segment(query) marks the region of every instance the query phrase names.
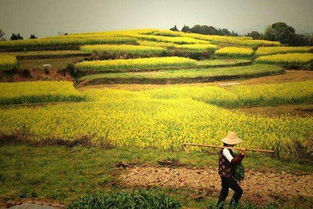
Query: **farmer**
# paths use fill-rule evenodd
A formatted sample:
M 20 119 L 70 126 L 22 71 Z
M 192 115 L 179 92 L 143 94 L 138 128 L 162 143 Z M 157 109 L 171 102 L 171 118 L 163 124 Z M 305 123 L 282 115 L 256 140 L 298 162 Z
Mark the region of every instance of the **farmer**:
M 236 156 L 231 149 L 224 148 L 220 151 L 219 156 L 219 169 L 218 169 L 220 177 L 221 177 L 222 187 L 219 198 L 217 203 L 217 207 L 219 208 L 223 208 L 224 204 L 224 202 L 228 194 L 230 187 L 233 191 L 234 189 L 234 194 L 230 202 L 230 205 L 236 206 L 238 203 L 243 193 L 243 192 L 242 188 L 238 185 L 237 179 L 235 178 L 234 171 L 235 166 L 237 165 L 243 160 L 245 152 L 245 149 L 240 150 L 240 154 Z M 229 132 L 227 136 L 221 140 L 224 144 L 224 146 L 228 147 L 232 147 L 242 142 L 243 141 L 239 138 L 235 132 Z

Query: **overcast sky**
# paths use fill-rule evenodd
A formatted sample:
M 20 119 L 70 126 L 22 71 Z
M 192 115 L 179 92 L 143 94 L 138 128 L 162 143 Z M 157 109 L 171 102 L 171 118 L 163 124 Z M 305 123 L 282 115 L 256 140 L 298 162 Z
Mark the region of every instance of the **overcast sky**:
M 0 0 L 0 28 L 5 32 L 7 37 L 14 33 L 20 32 L 22 36 L 27 37 L 32 33 L 40 37 L 44 36 L 55 35 L 59 32 L 65 32 L 69 33 L 78 32 L 102 31 L 135 28 L 151 28 L 168 29 L 176 24 L 180 30 L 184 24 L 191 26 L 198 24 L 204 24 L 233 30 L 240 33 L 244 33 L 254 30 L 263 31 L 266 26 L 278 21 L 282 21 L 292 26 L 299 32 L 313 32 L 313 0 Z

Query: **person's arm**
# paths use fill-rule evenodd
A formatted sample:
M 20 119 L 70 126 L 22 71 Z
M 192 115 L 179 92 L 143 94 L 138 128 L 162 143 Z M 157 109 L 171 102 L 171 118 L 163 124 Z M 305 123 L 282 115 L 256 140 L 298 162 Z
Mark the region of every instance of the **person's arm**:
M 243 152 L 241 151 L 239 155 L 237 155 L 234 159 L 233 157 L 230 153 L 228 149 L 224 148 L 223 150 L 223 154 L 226 158 L 231 164 L 236 165 L 238 164 L 243 160 L 244 156 L 244 150 Z

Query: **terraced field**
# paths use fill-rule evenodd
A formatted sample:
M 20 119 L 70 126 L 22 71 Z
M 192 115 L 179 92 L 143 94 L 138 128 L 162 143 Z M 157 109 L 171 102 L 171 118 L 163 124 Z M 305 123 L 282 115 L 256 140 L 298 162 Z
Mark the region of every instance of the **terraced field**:
M 195 148 L 189 156 L 180 151 L 183 142 L 220 145 L 220 139 L 226 136 L 229 131 L 236 131 L 243 140 L 243 147 L 275 150 L 272 156 L 249 155 L 246 159 L 250 168 L 255 166 L 255 161 L 260 162 L 258 168 L 290 170 L 306 172 L 311 169 L 313 158 L 312 154 L 313 118 L 310 113 L 313 102 L 313 77 L 311 69 L 313 60 L 312 47 L 296 47 L 284 46 L 278 42 L 262 40 L 254 40 L 250 37 L 244 37 L 205 35 L 154 29 L 127 30 L 72 34 L 28 40 L 10 41 L 0 42 L 0 76 L 2 81 L 8 81 L 0 83 L 0 182 L 6 186 L 0 188 L 0 208 L 2 199 L 8 199 L 23 196 L 29 197 L 38 193 L 39 198 L 55 199 L 59 201 L 71 200 L 83 192 L 106 188 L 111 189 L 118 184 L 115 180 L 120 171 L 116 171 L 116 167 L 128 167 L 136 165 L 173 163 L 177 166 L 191 166 L 216 166 L 216 159 L 211 157 L 207 153 Z M 279 116 L 243 110 L 248 108 L 261 109 L 281 109 Z M 307 113 L 300 116 L 282 112 L 290 106 L 294 108 L 306 107 Z M 185 201 L 198 202 L 190 197 L 191 192 L 187 188 L 183 196 Z M 163 184 L 156 180 L 160 190 Z M 252 195 L 263 195 L 260 191 Z M 174 182 L 178 178 L 170 177 Z
M 238 78 L 247 78 L 284 73 L 284 69 L 278 66 L 256 64 L 256 65 L 245 66 L 241 67 L 236 67 L 208 68 L 187 69 L 171 70 L 162 70 L 150 72 L 118 73 L 109 73 L 89 75 L 79 78 L 78 82 L 82 82 L 86 85 L 95 84 L 120 83 L 145 83 L 160 84 L 179 83 L 202 82 L 224 80 Z

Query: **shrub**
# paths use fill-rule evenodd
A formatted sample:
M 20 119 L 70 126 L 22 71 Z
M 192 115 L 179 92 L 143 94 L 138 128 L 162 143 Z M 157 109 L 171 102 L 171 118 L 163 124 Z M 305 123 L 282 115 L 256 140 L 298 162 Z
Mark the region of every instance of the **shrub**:
M 88 194 L 84 196 L 80 199 L 72 202 L 68 207 L 68 209 L 115 209 L 113 208 L 120 209 L 143 209 L 141 208 L 150 209 L 172 209 L 181 208 L 181 204 L 177 201 L 173 199 L 162 193 L 155 192 L 154 190 L 136 190 L 138 191 L 130 192 L 123 191 L 110 195 L 106 194 L 99 191 L 93 194 Z

